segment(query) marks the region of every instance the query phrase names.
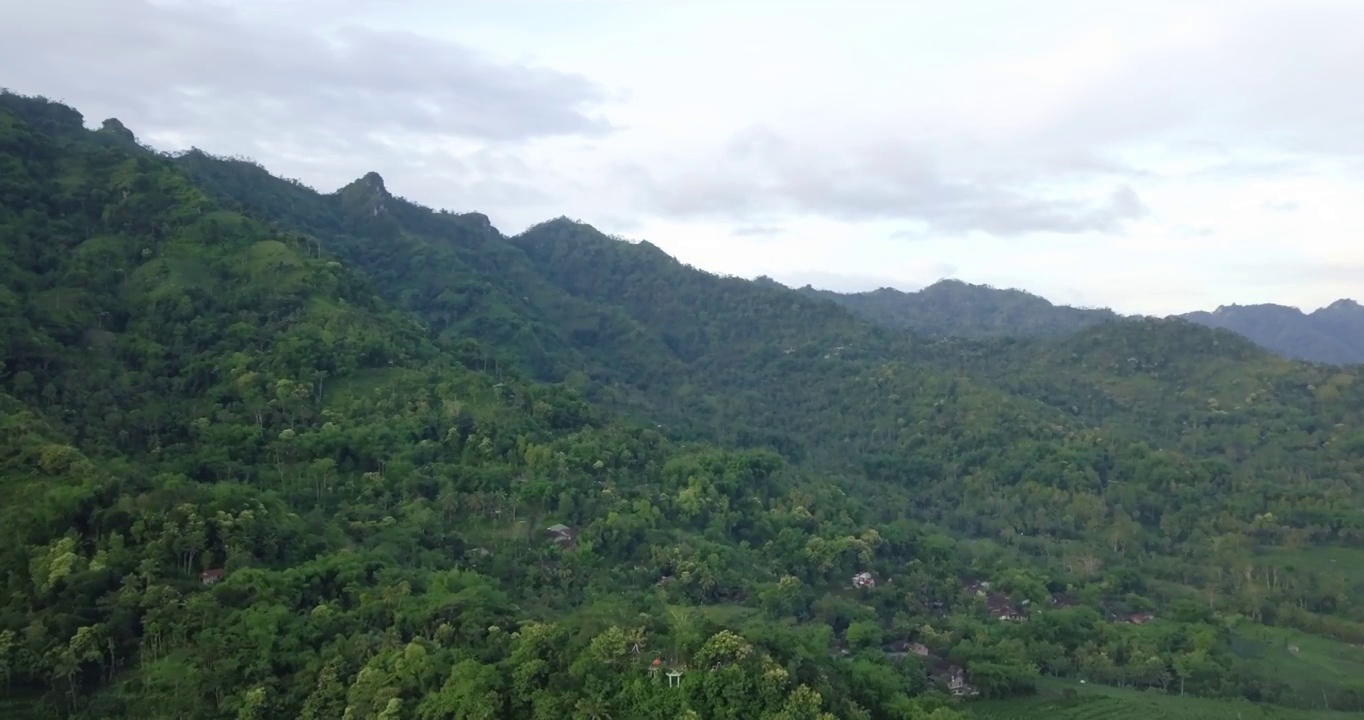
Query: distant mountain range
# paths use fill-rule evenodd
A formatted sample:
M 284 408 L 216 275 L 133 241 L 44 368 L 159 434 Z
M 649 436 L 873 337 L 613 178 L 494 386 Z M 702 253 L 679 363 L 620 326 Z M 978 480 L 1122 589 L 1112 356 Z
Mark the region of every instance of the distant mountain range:
M 1003 337 L 1059 337 L 1124 316 L 1105 308 L 1082 308 L 1054 304 L 1039 296 L 1018 289 L 1002 289 L 954 280 L 943 280 L 913 293 L 886 288 L 860 293 L 839 293 L 806 286 L 799 290 L 808 295 L 834 301 L 858 315 L 883 326 L 906 329 L 930 336 L 980 338 Z M 1315 362 L 1344 365 L 1364 363 L 1364 308 L 1354 300 L 1343 299 L 1310 313 L 1277 304 L 1238 305 L 1222 306 L 1211 312 L 1197 311 L 1175 316 L 1201 325 L 1230 330 L 1279 355 Z
M 1207 326 L 1231 330 L 1274 352 L 1288 357 L 1332 364 L 1364 364 L 1364 307 L 1352 299 L 1342 299 L 1308 314 L 1296 308 L 1273 304 L 1223 306 L 1212 312 L 1193 312 L 1182 315 L 1185 319 Z

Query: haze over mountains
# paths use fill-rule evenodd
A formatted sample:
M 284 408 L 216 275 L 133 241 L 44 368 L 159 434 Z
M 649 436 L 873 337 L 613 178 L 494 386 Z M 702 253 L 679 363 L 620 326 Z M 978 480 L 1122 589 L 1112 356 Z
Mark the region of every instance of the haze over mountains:
M 1018 289 L 1001 289 L 954 280 L 942 280 L 918 291 L 906 292 L 887 287 L 863 293 L 838 293 L 805 286 L 799 289 L 808 295 L 831 300 L 872 321 L 888 327 L 902 328 L 934 337 L 1058 337 L 1122 317 L 1111 310 L 1055 305 L 1039 296 Z M 1355 300 L 1343 299 L 1307 314 L 1296 308 L 1273 304 L 1223 306 L 1213 311 L 1195 311 L 1176 316 L 1202 325 L 1230 330 L 1244 336 L 1260 346 L 1285 357 L 1338 365 L 1364 363 L 1364 310 Z

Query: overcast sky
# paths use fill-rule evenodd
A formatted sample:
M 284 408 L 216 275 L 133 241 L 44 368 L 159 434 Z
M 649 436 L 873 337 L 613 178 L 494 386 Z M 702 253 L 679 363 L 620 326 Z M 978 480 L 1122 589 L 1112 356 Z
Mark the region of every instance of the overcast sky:
M 264 0 L 148 2 L 144 0 L 0 0 L 0 86 L 73 104 L 92 126 L 115 116 L 152 146 L 250 156 L 274 171 L 328 192 L 373 169 L 383 175 L 390 191 L 433 207 L 484 212 L 507 234 L 564 214 L 631 239 L 648 239 L 683 260 L 707 270 L 847 291 L 889 286 L 912 290 L 944 277 L 1026 289 L 1058 302 L 1161 315 L 1234 303 L 1275 302 L 1311 309 L 1341 297 L 1364 299 L 1364 2 L 1143 0 L 917 1 L 802 0 Z

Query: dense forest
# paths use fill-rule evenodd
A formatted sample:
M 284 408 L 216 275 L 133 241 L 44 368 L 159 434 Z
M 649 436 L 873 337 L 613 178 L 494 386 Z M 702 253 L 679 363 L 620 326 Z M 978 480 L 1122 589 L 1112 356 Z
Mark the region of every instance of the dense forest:
M 562 217 L 506 238 L 482 216 L 433 210 L 391 195 L 375 173 L 326 195 L 240 159 L 155 152 L 114 119 L 91 131 L 77 110 L 39 98 L 0 94 L 0 570 L 0 714 L 40 718 L 929 718 L 956 719 L 1081 683 L 1176 700 L 1247 700 L 1285 712 L 1364 711 L 1364 386 L 1357 371 L 1280 359 L 1235 334 L 1176 319 L 1115 320 L 1049 338 L 934 338 L 870 322 L 825 297 L 688 268 L 647 242 L 626 242 Z
M 889 288 L 859 293 L 838 293 L 806 286 L 799 289 L 801 293 L 835 302 L 860 317 L 882 326 L 908 330 L 929 337 L 990 338 L 1059 338 L 1122 317 L 1110 310 L 1059 306 L 1025 291 L 970 284 L 955 280 L 944 280 L 912 293 Z M 1364 309 L 1353 300 L 1343 299 L 1307 314 L 1296 308 L 1270 304 L 1223 306 L 1212 312 L 1196 311 L 1178 317 L 1204 326 L 1232 330 L 1271 352 L 1290 358 L 1336 365 L 1364 365 Z

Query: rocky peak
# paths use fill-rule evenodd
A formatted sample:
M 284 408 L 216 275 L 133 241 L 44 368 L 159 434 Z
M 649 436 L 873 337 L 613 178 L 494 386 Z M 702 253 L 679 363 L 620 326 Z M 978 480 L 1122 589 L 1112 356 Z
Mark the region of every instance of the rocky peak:
M 136 142 L 135 135 L 116 118 L 109 118 L 104 120 L 101 126 L 101 130 L 105 131 L 127 140 Z
M 377 173 L 371 171 L 337 191 L 343 202 L 351 211 L 362 209 L 369 214 L 377 214 L 385 209 L 385 203 L 392 198 L 386 189 L 383 178 Z
M 387 194 L 383 178 L 376 172 L 370 170 L 356 182 L 361 183 L 374 192 L 383 194 Z
M 1360 304 L 1353 299 L 1343 298 L 1332 303 L 1322 310 L 1334 312 L 1356 312 L 1362 309 Z

